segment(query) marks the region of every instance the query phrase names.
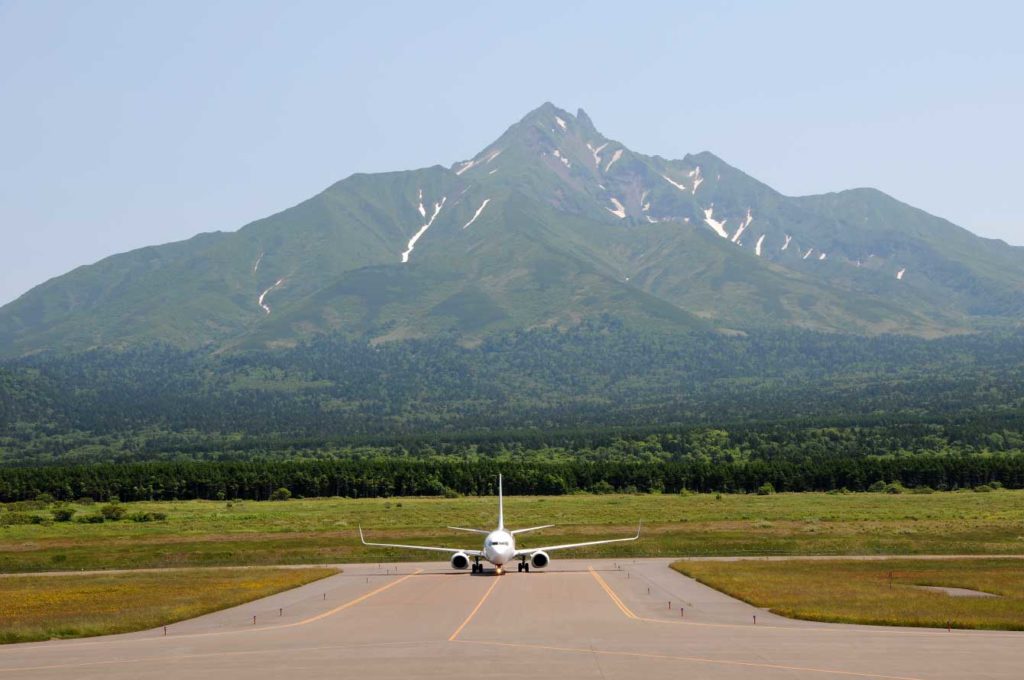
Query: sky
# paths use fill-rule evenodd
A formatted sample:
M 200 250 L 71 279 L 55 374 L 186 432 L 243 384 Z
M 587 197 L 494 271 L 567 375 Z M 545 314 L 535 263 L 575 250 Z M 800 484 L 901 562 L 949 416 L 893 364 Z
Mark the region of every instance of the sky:
M 706 149 L 786 194 L 800 195 L 871 186 L 982 235 L 1024 246 L 1020 160 L 1024 158 L 1024 40 L 1024 3 L 862 2 L 436 2 L 176 2 L 0 0 L 0 305 L 9 302 L 40 282 L 116 253 L 212 231 L 230 231 L 299 202 L 354 172 L 392 171 L 453 162 L 471 157 L 529 111 L 548 100 L 570 111 L 583 107 L 601 132 L 639 152 L 677 158 Z

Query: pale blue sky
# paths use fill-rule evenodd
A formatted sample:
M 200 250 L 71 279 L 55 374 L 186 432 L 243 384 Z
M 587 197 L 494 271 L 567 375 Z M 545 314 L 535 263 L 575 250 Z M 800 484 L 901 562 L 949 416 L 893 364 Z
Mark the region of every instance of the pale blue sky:
M 352 173 L 407 169 L 469 158 L 531 109 L 548 100 L 571 111 L 584 107 L 601 131 L 640 152 L 675 157 L 705 149 L 789 195 L 872 186 L 981 234 L 1024 245 L 1021 195 L 1024 106 L 1024 4 L 1011 2 L 497 2 L 61 2 L 0 0 L 0 305 L 53 276 L 114 253 L 214 230 L 229 230 L 294 204 Z

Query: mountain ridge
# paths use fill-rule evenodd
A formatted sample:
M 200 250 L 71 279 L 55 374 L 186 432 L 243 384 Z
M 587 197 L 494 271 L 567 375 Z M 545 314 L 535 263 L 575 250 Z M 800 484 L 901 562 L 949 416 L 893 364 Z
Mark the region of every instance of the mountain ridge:
M 63 351 L 160 341 L 183 347 L 233 348 L 286 346 L 319 333 L 332 332 L 379 341 L 454 332 L 470 343 L 488 333 L 535 327 L 569 327 L 586 318 L 611 314 L 642 327 L 743 329 L 780 326 L 869 335 L 893 332 L 929 337 L 1018 325 L 1024 310 L 1024 249 L 981 237 L 869 187 L 809 196 L 788 197 L 706 151 L 675 160 L 641 154 L 601 134 L 582 108 L 574 116 L 548 102 L 522 118 L 470 159 L 415 170 L 352 174 L 302 202 L 230 232 L 209 232 L 186 240 L 117 254 L 43 283 L 0 309 L 0 355 L 9 356 L 47 350 Z

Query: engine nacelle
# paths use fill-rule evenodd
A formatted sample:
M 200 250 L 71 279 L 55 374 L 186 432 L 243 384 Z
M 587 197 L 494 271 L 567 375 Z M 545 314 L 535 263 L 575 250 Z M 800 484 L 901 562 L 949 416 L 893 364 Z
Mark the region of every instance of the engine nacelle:
M 530 562 L 531 567 L 535 569 L 541 569 L 549 565 L 550 559 L 546 553 L 542 551 L 537 551 L 531 555 Z
M 450 560 L 451 568 L 460 570 L 467 569 L 470 565 L 470 558 L 464 553 L 458 552 L 453 554 Z

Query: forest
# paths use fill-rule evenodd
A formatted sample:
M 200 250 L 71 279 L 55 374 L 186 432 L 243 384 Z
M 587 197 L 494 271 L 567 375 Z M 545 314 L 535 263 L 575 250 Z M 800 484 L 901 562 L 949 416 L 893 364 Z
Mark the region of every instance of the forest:
M 864 490 L 877 483 L 945 489 L 997 484 L 1020 488 L 1024 441 L 1024 333 L 959 336 L 935 340 L 890 336 L 869 338 L 802 332 L 643 334 L 606 319 L 567 331 L 548 329 L 490 337 L 469 348 L 449 339 L 414 340 L 378 345 L 325 335 L 288 349 L 212 354 L 160 345 L 66 355 L 34 355 L 0 364 L 0 501 L 26 500 L 45 492 L 62 499 L 266 498 L 279 487 L 299 496 L 364 496 L 470 494 L 484 493 L 500 468 L 514 493 L 568 493 L 603 490 L 677 493 L 682 490 L 755 492 L 766 483 L 778 490 Z
M 187 352 L 161 345 L 121 350 L 98 350 L 72 355 L 35 355 L 0 364 L 0 466 L 292 454 L 293 450 L 366 444 L 387 445 L 426 440 L 456 442 L 522 441 L 530 449 L 550 438 L 575 439 L 588 432 L 663 432 L 692 427 L 737 429 L 774 423 L 784 428 L 946 423 L 962 431 L 986 430 L 995 440 L 981 443 L 999 449 L 998 434 L 1009 422 L 1011 431 L 1024 411 L 1024 333 L 962 336 L 933 340 L 893 336 L 870 338 L 803 332 L 644 334 L 607 319 L 567 331 L 541 330 L 490 337 L 470 348 L 449 339 L 414 340 L 378 345 L 326 335 L 288 349 L 226 353 Z
M 699 460 L 508 460 L 488 459 L 464 460 L 442 457 L 411 459 L 393 458 L 233 462 L 160 462 L 0 469 L 0 502 L 26 501 L 46 493 L 58 500 L 143 500 L 232 499 L 271 500 L 280 488 L 297 497 L 343 496 L 357 498 L 403 496 L 443 496 L 494 494 L 498 472 L 503 475 L 507 494 L 558 495 L 583 491 L 594 493 L 669 493 L 692 492 L 771 493 L 778 491 L 885 491 L 890 493 L 961 489 L 1024 488 L 1024 453 L 988 455 L 925 455 L 887 458 L 871 457 L 793 462 L 760 460 L 716 463 Z

